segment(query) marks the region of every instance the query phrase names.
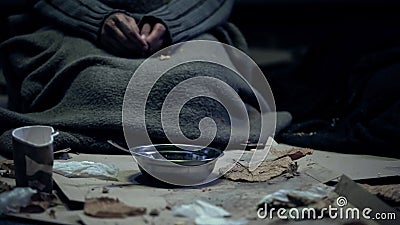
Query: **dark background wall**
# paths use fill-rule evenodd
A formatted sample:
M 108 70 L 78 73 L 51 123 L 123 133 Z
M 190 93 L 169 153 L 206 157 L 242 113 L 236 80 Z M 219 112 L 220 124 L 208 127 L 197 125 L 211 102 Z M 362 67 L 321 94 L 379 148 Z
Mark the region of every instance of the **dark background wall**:
M 271 63 L 275 62 L 274 57 L 278 60 L 290 60 L 292 56 L 286 53 L 298 53 L 303 51 L 310 45 L 324 37 L 346 29 L 361 29 L 376 26 L 387 26 L 389 30 L 400 23 L 399 9 L 400 1 L 390 0 L 238 0 L 231 17 L 231 21 L 239 27 L 244 34 L 250 46 L 253 57 L 260 63 Z
M 6 37 L 7 33 L 5 29 L 6 27 L 6 18 L 10 15 L 12 15 L 20 12 L 25 10 L 27 4 L 26 4 L 28 0 L 1 0 L 0 3 L 0 30 L 1 28 L 0 37 L 0 41 L 5 39 L 4 38 Z

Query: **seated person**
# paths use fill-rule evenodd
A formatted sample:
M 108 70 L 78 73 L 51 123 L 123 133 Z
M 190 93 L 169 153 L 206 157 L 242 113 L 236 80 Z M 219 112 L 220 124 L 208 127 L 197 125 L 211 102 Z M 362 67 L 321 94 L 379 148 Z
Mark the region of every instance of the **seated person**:
M 245 50 L 247 45 L 237 28 L 227 22 L 234 0 L 156 0 L 152 1 L 140 0 L 122 1 L 100 0 L 38 0 L 31 3 L 31 19 L 22 24 L 31 30 L 34 19 L 41 18 L 41 26 L 33 32 L 22 32 L 4 42 L 0 47 L 9 93 L 9 110 L 0 109 L 1 130 L 0 147 L 1 153 L 9 156 L 12 149 L 10 131 L 17 127 L 34 124 L 51 125 L 60 132 L 55 141 L 55 149 L 70 148 L 76 151 L 90 153 L 121 153 L 106 142 L 110 139 L 124 146 L 125 142 L 122 126 L 121 113 L 125 91 L 133 74 L 146 57 L 166 46 L 193 39 L 200 39 L 224 42 Z M 146 128 L 154 143 L 168 143 L 168 138 L 163 132 L 159 116 L 163 100 L 174 85 L 188 78 L 199 76 L 212 76 L 228 82 L 249 106 L 255 109 L 248 112 L 257 114 L 257 106 L 251 106 L 254 102 L 254 95 L 244 83 L 234 78 L 237 74 L 218 65 L 211 65 L 200 62 L 194 62 L 188 67 L 184 65 L 169 70 L 152 90 L 152 95 L 146 106 Z M 181 112 L 182 132 L 190 139 L 196 139 L 200 134 L 199 122 L 205 117 L 211 117 L 218 126 L 218 132 L 211 145 L 218 147 L 225 147 L 231 133 L 229 116 L 223 106 L 217 102 L 206 98 L 197 98 L 188 103 Z M 251 125 L 254 131 L 249 138 L 252 143 L 257 142 L 260 125 Z M 208 83 L 201 83 L 198 90 L 210 90 Z M 259 116 L 250 116 L 254 124 L 261 118 Z M 155 58 L 152 62 L 155 68 L 161 61 Z M 140 130 L 139 125 L 132 123 L 133 129 Z M 183 51 L 178 54 L 198 54 Z
M 34 12 L 39 15 L 58 29 L 73 31 L 79 35 L 97 43 L 105 49 L 117 55 L 133 56 L 137 54 L 141 55 L 153 53 L 162 47 L 170 44 L 188 40 L 226 22 L 232 8 L 234 1 L 220 0 L 207 1 L 183 0 L 174 0 L 170 1 L 158 0 L 147 1 L 141 0 L 120 1 L 104 0 L 88 0 L 80 1 L 76 0 L 68 1 L 54 0 L 50 1 L 46 0 L 38 0 L 33 5 Z

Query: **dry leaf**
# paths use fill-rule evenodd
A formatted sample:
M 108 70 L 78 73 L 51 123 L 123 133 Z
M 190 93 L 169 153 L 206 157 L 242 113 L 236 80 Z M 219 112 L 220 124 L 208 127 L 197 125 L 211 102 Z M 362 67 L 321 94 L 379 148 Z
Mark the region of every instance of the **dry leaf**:
M 86 199 L 84 206 L 84 213 L 91 216 L 101 218 L 122 218 L 130 216 L 138 216 L 146 214 L 146 208 L 140 207 L 135 207 L 129 206 L 124 203 L 119 201 L 119 199 L 115 199 L 106 197 L 101 197 L 99 198 L 94 198 Z
M 20 208 L 20 212 L 25 213 L 40 213 L 44 212 L 47 208 L 53 207 L 57 205 L 57 198 L 53 194 L 43 193 L 45 192 L 41 192 L 33 195 L 32 194 L 31 200 L 27 206 L 23 207 Z
M 278 158 L 286 156 L 289 156 L 292 160 L 296 160 L 301 158 L 307 155 L 309 155 L 313 154 L 313 150 L 308 148 L 293 148 L 288 150 L 280 151 L 274 148 L 271 148 L 270 152 L 274 155 L 278 157 Z
M 380 185 L 373 186 L 366 184 L 361 184 L 362 188 L 363 187 L 371 193 L 371 194 L 376 195 L 381 198 L 385 200 L 394 202 L 399 203 L 400 203 L 400 184 Z
M 261 182 L 266 181 L 286 173 L 293 169 L 293 162 L 290 157 L 286 156 L 272 161 L 265 161 L 260 164 L 254 171 L 249 171 L 248 166 L 244 165 L 239 162 L 235 164 L 233 168 L 224 174 L 224 177 L 231 180 L 238 181 Z M 223 168 L 219 171 L 223 173 L 230 168 Z

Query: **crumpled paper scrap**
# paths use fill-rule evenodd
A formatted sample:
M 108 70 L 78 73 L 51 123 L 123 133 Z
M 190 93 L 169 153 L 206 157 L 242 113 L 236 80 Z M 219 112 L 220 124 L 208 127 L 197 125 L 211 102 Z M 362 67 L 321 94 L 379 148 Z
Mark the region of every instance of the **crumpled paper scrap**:
M 314 150 L 307 148 L 293 148 L 286 150 L 281 151 L 276 149 L 272 147 L 270 151 L 270 153 L 271 153 L 279 158 L 286 156 L 289 156 L 292 160 L 296 160 L 301 158 L 307 155 L 309 155 L 313 154 Z
M 4 213 L 8 211 L 18 211 L 18 208 L 27 206 L 30 201 L 33 194 L 37 193 L 37 191 L 28 187 L 19 187 L 15 188 L 11 191 L 5 192 L 0 194 L 0 214 Z
M 259 206 L 263 206 L 264 203 L 270 206 L 279 207 L 284 207 L 288 208 L 302 206 L 307 206 L 315 203 L 326 197 L 333 191 L 334 187 L 324 186 L 326 187 L 318 186 L 313 186 L 306 190 L 298 190 L 282 189 L 273 193 L 267 195 L 259 202 Z
M 238 220 L 230 219 L 225 218 L 231 216 L 231 214 L 222 208 L 200 200 L 196 200 L 193 204 L 182 205 L 174 208 L 172 210 L 174 216 L 181 216 L 195 219 L 195 225 L 218 225 L 222 224 L 233 225 L 244 225 L 249 222 L 244 218 Z
M 75 161 L 61 162 L 55 161 L 53 167 L 53 171 L 66 177 L 73 178 L 96 178 L 106 180 L 111 180 L 116 181 L 118 180 L 117 176 L 119 171 L 114 165 L 85 161 L 79 162 Z
M 244 225 L 248 223 L 248 221 L 247 220 L 243 218 L 236 220 L 224 218 L 206 217 L 198 217 L 196 218 L 195 219 L 195 224 L 198 225 L 222 225 L 220 224 L 227 225 Z
M 249 166 L 241 162 L 237 162 L 232 168 L 228 167 L 219 169 L 222 174 L 223 172 L 225 178 L 235 181 L 262 182 L 267 181 L 271 179 L 279 176 L 286 173 L 291 172 L 296 172 L 292 170 L 297 170 L 297 166 L 295 164 L 289 156 L 287 156 L 274 160 L 270 160 L 262 162 L 254 171 L 250 171 Z
M 360 185 L 371 193 L 371 194 L 376 195 L 382 199 L 386 201 L 397 203 L 400 203 L 400 184 L 379 185 L 371 186 L 373 185 L 363 184 L 362 184 Z

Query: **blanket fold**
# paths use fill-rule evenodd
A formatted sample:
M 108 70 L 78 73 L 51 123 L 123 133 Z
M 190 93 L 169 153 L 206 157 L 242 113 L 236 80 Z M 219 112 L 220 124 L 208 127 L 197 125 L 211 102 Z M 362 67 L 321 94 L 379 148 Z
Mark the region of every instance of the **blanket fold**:
M 0 153 L 10 158 L 12 151 L 11 130 L 20 126 L 41 124 L 52 126 L 59 131 L 60 135 L 55 138 L 55 149 L 71 148 L 78 152 L 111 154 L 120 152 L 107 143 L 109 139 L 124 146 L 125 142 L 122 127 L 122 104 L 126 88 L 134 72 L 144 59 L 131 59 L 115 57 L 104 51 L 85 39 L 67 35 L 62 32 L 49 27 L 45 27 L 33 33 L 17 36 L 8 40 L 1 45 L 2 61 L 5 66 L 4 71 L 9 90 L 9 110 L 0 108 L 0 142 Z M 196 138 L 199 134 L 198 124 L 201 116 L 210 116 L 220 126 L 218 135 L 213 143 L 214 147 L 225 146 L 230 132 L 230 124 L 225 111 L 206 99 L 190 102 L 182 113 L 182 129 L 188 138 Z M 235 76 L 234 72 L 193 62 L 193 65 L 177 67 L 165 74 L 177 80 L 206 75 L 230 80 L 231 85 L 241 96 L 244 102 L 250 102 L 246 107 L 258 109 L 252 105 L 255 99 L 250 99 L 252 95 L 246 87 L 235 79 L 230 79 Z M 158 96 L 163 96 L 171 83 L 169 79 L 160 80 L 150 99 L 148 115 L 148 132 L 155 143 L 166 143 L 165 137 L 161 135 L 163 131 L 160 127 L 159 115 L 159 107 L 153 107 L 162 103 Z M 205 34 L 198 38 L 203 40 L 226 41 L 232 40 L 239 49 L 246 49 L 244 39 L 232 25 L 226 25 L 216 30 L 214 34 L 220 38 L 231 36 L 235 37 L 217 40 L 213 35 Z M 251 128 L 250 141 L 254 142 L 258 141 L 257 135 L 260 131 L 259 121 L 260 117 L 257 110 L 249 110 Z M 291 120 L 290 114 L 284 113 L 279 115 L 280 121 L 278 126 L 285 127 Z M 205 113 L 199 113 L 202 109 Z

